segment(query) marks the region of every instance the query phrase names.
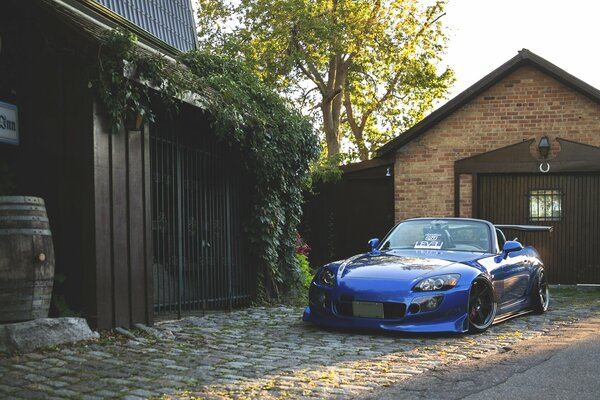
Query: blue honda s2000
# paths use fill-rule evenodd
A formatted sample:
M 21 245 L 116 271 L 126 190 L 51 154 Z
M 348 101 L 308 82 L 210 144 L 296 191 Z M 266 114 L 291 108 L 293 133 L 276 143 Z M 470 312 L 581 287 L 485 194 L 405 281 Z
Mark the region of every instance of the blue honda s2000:
M 507 241 L 501 229 L 506 228 L 526 230 L 548 230 L 552 228 L 539 226 L 496 226 L 484 220 L 455 218 L 419 218 L 404 221 L 395 226 L 380 244 L 378 239 L 370 240 L 371 252 L 328 264 L 317 271 L 309 289 L 309 306 L 305 309 L 303 319 L 322 326 L 344 328 L 377 329 L 410 332 L 480 332 L 486 330 L 495 321 L 529 311 L 540 313 L 546 311 L 549 303 L 548 286 L 543 264 L 534 248 L 522 246 L 518 241 Z

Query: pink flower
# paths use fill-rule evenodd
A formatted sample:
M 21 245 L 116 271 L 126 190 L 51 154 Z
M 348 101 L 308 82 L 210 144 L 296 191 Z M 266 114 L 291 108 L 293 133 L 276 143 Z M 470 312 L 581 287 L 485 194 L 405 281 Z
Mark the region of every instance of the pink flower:
M 296 253 L 302 254 L 306 256 L 308 256 L 311 250 L 311 248 L 308 244 L 307 245 L 299 234 L 297 234 L 296 245 L 295 249 Z

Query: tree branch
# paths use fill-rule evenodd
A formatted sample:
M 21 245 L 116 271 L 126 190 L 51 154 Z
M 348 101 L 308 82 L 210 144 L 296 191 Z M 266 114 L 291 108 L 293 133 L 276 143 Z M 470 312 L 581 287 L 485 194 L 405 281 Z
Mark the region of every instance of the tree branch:
M 298 39 L 298 28 L 297 24 L 294 24 L 291 30 L 291 39 L 288 52 L 292 54 L 289 55 L 294 57 L 294 53 L 298 53 L 302 55 L 302 60 L 296 58 L 295 63 L 305 76 L 315 84 L 323 96 L 326 94 L 326 85 L 318 70 L 314 64 L 310 62 L 309 58 L 305 50 L 300 43 Z M 303 60 L 307 64 L 303 65 Z
M 349 92 L 345 90 L 344 97 L 344 106 L 346 111 L 347 119 L 352 131 L 355 132 L 359 130 L 359 127 L 355 119 L 351 101 Z
M 369 157 L 369 153 L 366 147 L 363 134 L 364 130 L 364 115 L 362 119 L 363 121 L 360 126 L 356 123 L 351 100 L 350 95 L 348 89 L 344 93 L 344 107 L 346 111 L 347 121 L 355 138 L 358 147 L 360 160 L 366 161 Z
M 316 69 L 312 64 L 305 60 L 307 62 L 307 66 L 303 65 L 301 61 L 297 59 L 296 64 L 297 66 L 307 78 L 315 84 L 320 93 L 324 96 L 326 95 L 327 88 L 322 78 Z

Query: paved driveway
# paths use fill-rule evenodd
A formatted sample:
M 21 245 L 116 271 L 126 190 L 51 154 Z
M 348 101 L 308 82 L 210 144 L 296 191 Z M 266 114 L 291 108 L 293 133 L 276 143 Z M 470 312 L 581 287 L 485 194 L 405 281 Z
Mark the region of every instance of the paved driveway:
M 547 314 L 523 316 L 494 326 L 485 333 L 478 335 L 410 335 L 325 331 L 300 322 L 301 308 L 287 307 L 252 308 L 233 312 L 188 318 L 178 321 L 160 323 L 153 329 L 134 331 L 135 338 L 106 335 L 99 341 L 37 352 L 21 356 L 0 357 L 0 398 L 66 398 L 89 399 L 120 398 L 128 399 L 149 398 L 344 398 L 369 395 L 372 391 L 438 368 L 469 362 L 502 352 L 514 344 L 567 328 L 577 319 L 600 314 L 600 292 L 577 293 L 564 289 L 552 291 L 553 303 Z

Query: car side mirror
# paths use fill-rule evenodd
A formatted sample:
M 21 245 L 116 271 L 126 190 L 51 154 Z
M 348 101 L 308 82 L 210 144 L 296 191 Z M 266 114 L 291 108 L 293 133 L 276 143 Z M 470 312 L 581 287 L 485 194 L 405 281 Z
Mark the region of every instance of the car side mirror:
M 516 241 L 506 241 L 503 247 L 503 252 L 508 254 L 509 253 L 517 251 L 523 250 L 523 246 L 520 242 Z
M 515 240 L 510 240 L 505 242 L 502 250 L 502 254 L 500 256 L 496 257 L 496 262 L 499 262 L 507 258 L 509 253 L 519 251 L 524 249 L 523 245 L 519 242 Z
M 380 242 L 381 241 L 377 238 L 373 238 L 368 241 L 368 245 L 370 246 L 370 254 L 373 255 L 380 255 L 381 253 L 377 248 Z

